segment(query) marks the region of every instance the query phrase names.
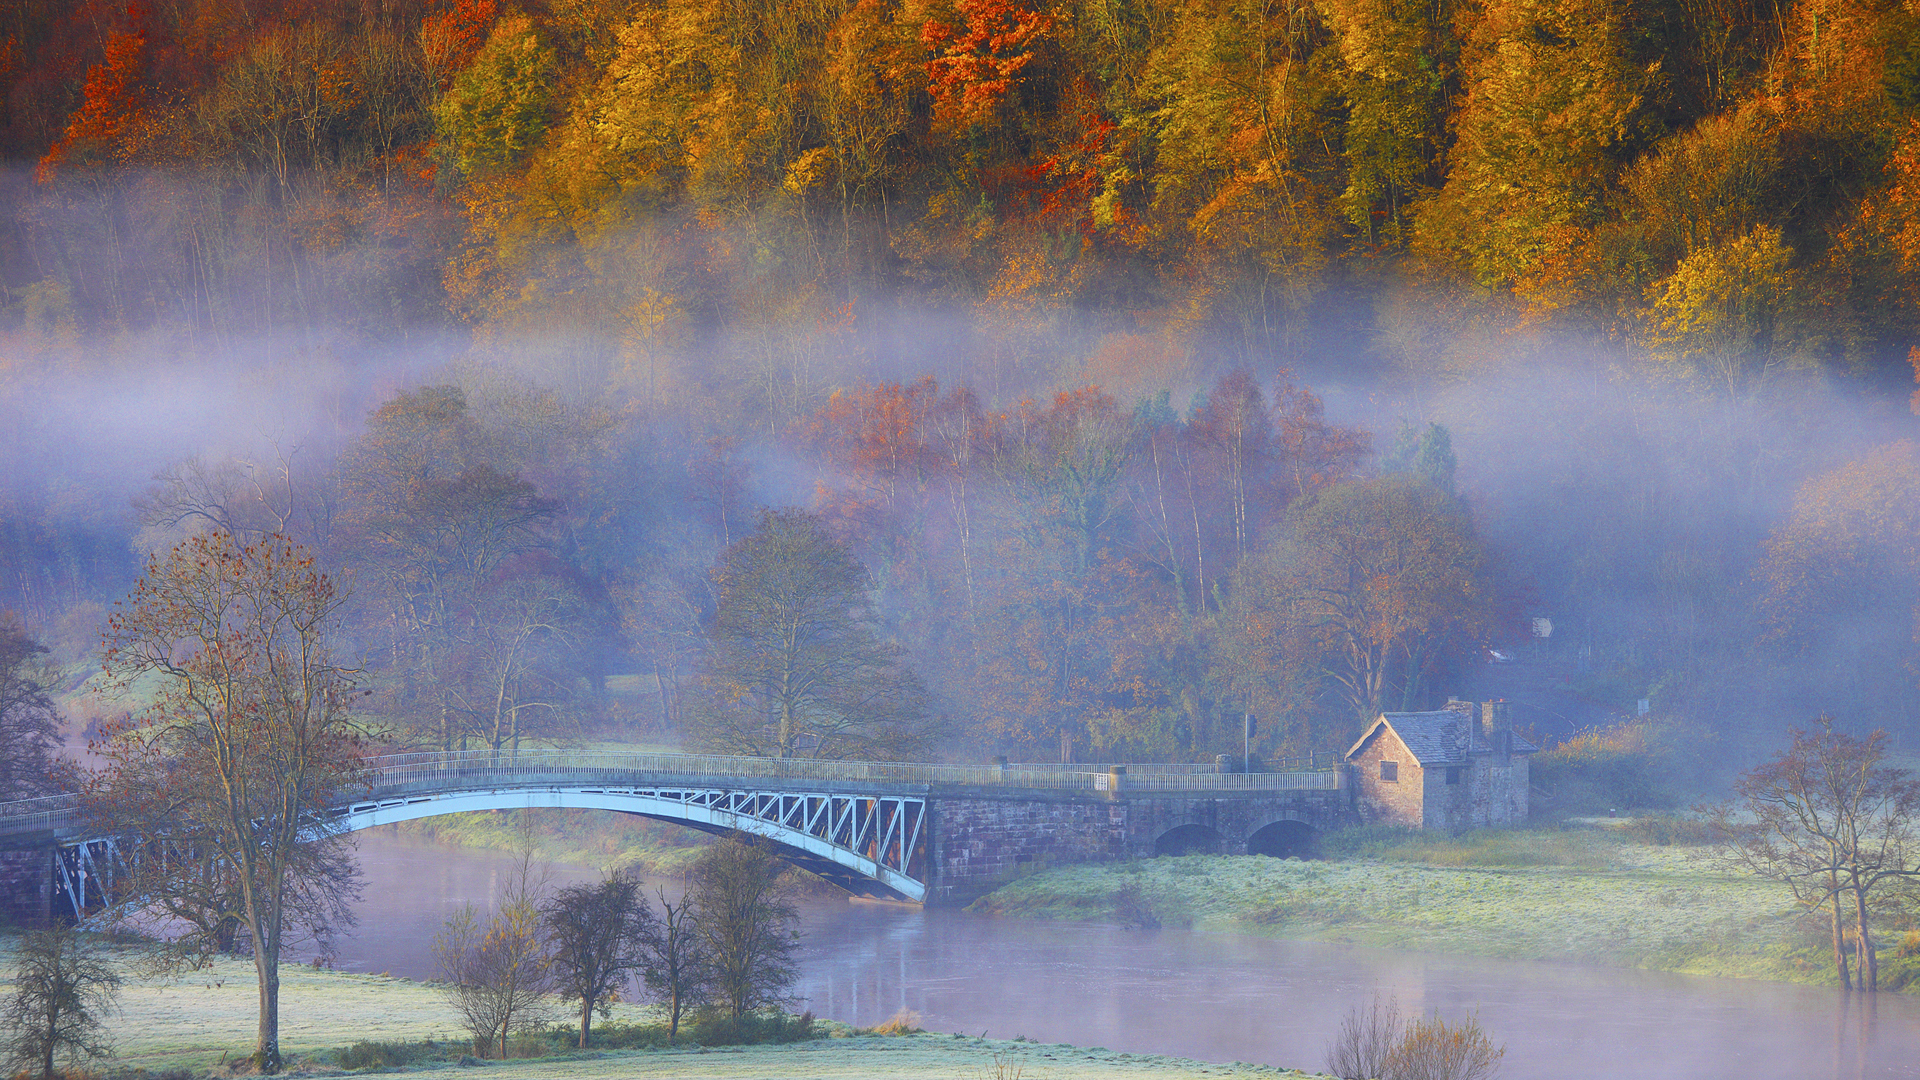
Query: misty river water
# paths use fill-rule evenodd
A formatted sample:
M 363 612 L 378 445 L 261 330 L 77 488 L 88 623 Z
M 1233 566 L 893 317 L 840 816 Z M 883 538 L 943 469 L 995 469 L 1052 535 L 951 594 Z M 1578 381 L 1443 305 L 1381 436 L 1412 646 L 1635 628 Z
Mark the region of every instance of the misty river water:
M 919 1013 L 926 1029 L 1032 1039 L 1220 1061 L 1243 1061 L 1320 1070 L 1327 1038 L 1349 1008 L 1381 995 L 1416 1013 L 1435 1009 L 1452 1018 L 1477 1008 L 1482 1024 L 1509 1048 L 1502 1075 L 1519 1080 L 1616 1080 L 1628 1076 L 1706 1080 L 1920 1076 L 1920 999 L 1905 995 L 1851 996 L 1821 988 L 1545 963 L 1415 954 L 1240 936 L 1017 920 L 818 897 L 804 904 L 800 993 L 820 1016 L 871 1026 L 904 1008 Z M 359 850 L 367 885 L 358 928 L 338 944 L 336 962 L 343 969 L 429 977 L 432 933 L 464 901 L 486 907 L 515 859 L 499 852 L 439 847 L 363 834 Z M 597 877 L 590 868 L 552 867 L 554 885 Z

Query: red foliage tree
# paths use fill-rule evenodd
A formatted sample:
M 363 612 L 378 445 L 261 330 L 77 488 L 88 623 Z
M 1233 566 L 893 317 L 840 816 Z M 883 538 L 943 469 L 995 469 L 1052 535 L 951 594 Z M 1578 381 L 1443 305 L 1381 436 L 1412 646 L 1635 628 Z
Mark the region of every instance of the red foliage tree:
M 146 125 L 146 89 L 143 78 L 145 69 L 147 9 L 136 0 L 126 9 L 127 28 L 110 33 L 106 40 L 103 61 L 89 69 L 84 87 L 82 105 L 71 116 L 64 136 L 47 151 L 40 161 L 36 176 L 43 182 L 50 178 L 53 169 L 69 160 L 78 150 L 89 150 L 121 163 L 134 154 Z
M 448 0 L 422 20 L 420 43 L 437 88 L 445 89 L 457 73 L 464 69 L 485 43 L 498 14 L 498 0 Z
M 955 11 L 963 24 L 956 26 L 931 20 L 922 27 L 921 41 L 936 53 L 927 64 L 936 128 L 959 132 L 987 123 L 1035 57 L 1037 45 L 1053 27 L 1053 19 L 1044 12 L 1032 11 L 1011 0 L 956 0 Z

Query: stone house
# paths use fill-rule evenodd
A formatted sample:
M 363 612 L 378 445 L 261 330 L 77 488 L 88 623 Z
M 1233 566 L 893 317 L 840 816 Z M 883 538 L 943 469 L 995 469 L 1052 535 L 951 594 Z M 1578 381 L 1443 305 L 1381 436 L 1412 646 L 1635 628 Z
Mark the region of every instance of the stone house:
M 1489 701 L 1482 705 L 1456 700 L 1435 711 L 1383 713 L 1345 755 L 1363 821 L 1451 831 L 1522 822 L 1528 817 L 1529 758 L 1538 748 L 1512 731 L 1507 701 Z

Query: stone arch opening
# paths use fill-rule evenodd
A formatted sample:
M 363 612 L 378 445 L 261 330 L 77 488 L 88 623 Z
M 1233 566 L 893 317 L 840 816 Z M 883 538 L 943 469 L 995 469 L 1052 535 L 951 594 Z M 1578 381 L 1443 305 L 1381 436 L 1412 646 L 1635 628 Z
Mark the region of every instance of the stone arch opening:
M 1154 842 L 1154 856 L 1179 856 L 1195 854 L 1221 854 L 1224 837 L 1219 832 L 1206 825 L 1191 823 L 1175 827 L 1160 835 Z
M 1248 838 L 1248 855 L 1258 855 L 1276 858 L 1312 859 L 1317 853 L 1318 832 L 1305 822 L 1294 820 L 1281 820 L 1269 824 L 1256 831 Z

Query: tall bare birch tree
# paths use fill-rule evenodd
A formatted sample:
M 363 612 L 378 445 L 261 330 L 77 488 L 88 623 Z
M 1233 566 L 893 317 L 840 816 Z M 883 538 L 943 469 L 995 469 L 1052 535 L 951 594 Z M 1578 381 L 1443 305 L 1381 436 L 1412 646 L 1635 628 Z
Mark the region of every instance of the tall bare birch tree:
M 286 937 L 303 929 L 321 933 L 351 918 L 345 903 L 357 892 L 351 849 L 326 811 L 364 784 L 363 757 L 346 708 L 355 673 L 335 656 L 334 628 L 346 594 L 301 546 L 279 534 L 247 545 L 218 532 L 187 539 L 163 556 L 153 556 L 130 597 L 117 605 L 106 634 L 106 669 L 122 688 L 149 696 L 150 706 L 109 730 L 97 750 L 106 762 L 90 788 L 91 805 L 100 823 L 150 855 L 133 861 L 134 880 L 125 891 L 187 928 L 173 943 L 175 959 L 194 960 L 240 938 L 254 961 L 260 991 L 255 1065 L 264 1073 L 279 1070 L 279 962 Z

